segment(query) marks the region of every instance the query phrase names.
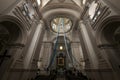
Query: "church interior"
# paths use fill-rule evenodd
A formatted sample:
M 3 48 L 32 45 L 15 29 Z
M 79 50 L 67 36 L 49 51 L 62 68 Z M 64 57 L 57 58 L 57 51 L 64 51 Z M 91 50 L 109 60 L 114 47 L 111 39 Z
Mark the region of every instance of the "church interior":
M 120 80 L 120 0 L 0 0 L 0 80 Z

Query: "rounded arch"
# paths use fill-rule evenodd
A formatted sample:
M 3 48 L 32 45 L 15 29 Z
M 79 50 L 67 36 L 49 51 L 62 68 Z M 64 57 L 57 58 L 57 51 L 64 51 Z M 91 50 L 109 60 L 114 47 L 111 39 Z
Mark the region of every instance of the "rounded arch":
M 51 22 L 54 18 L 59 17 L 64 17 L 68 18 L 72 21 L 72 25 L 71 30 L 74 29 L 76 24 L 77 24 L 79 23 L 75 23 L 80 19 L 81 8 L 76 5 L 72 4 L 51 4 L 53 5 L 49 4 L 51 5 L 47 5 L 41 9 L 41 12 L 43 20 L 46 22 L 46 26 L 48 26 L 45 28 L 51 29 L 50 26 L 51 28 L 50 24 L 51 26 Z
M 108 63 L 114 71 L 120 71 L 119 68 L 120 60 L 119 56 L 120 50 L 120 43 L 116 43 L 118 39 L 120 42 L 120 15 L 115 15 L 117 16 L 112 16 L 105 19 L 98 27 L 96 34 L 96 41 L 99 48 L 102 49 L 101 52 Z M 116 37 L 117 36 L 117 39 L 115 39 Z M 117 31 L 117 34 L 116 33 Z M 105 55 L 107 56 L 104 56 Z
M 98 45 L 103 44 L 108 44 L 115 43 L 114 37 L 115 35 L 116 30 L 120 28 L 120 15 L 115 15 L 117 16 L 112 16 L 107 18 L 103 21 L 101 23 L 98 27 L 97 31 L 96 32 L 96 41 Z
M 0 34 L 0 49 L 1 47 L 0 51 L 0 55 L 3 55 L 3 60 L 1 57 L 0 66 L 0 70 L 1 68 L 3 72 L 0 72 L 0 74 L 3 74 L 0 76 L 4 76 L 0 78 L 2 78 L 6 77 L 3 75 L 6 74 L 7 70 L 10 69 L 13 64 L 15 64 L 16 60 L 19 59 L 19 58 L 21 55 L 23 51 L 23 48 L 26 43 L 27 37 L 27 32 L 24 25 L 23 24 L 19 19 L 13 16 L 7 15 L 0 15 L 0 31 L 1 29 Z M 8 59 L 4 61 L 4 56 L 7 56 L 5 55 L 9 55 Z
M 1 15 L 0 18 L 0 24 L 4 26 L 5 26 L 5 27 L 9 32 L 10 30 L 11 35 L 14 35 L 11 37 L 16 37 L 19 39 L 15 39 L 16 41 L 14 42 L 18 43 L 25 44 L 27 39 L 27 32 L 24 25 L 20 20 L 13 16 L 7 15 Z M 12 26 L 12 27 L 11 28 L 11 26 Z M 18 30 L 15 30 L 16 29 Z M 13 32 L 12 33 L 12 31 L 13 31 Z M 15 31 L 17 32 L 14 32 Z
M 50 5 L 52 4 L 46 6 L 41 9 L 41 12 L 43 12 L 47 11 L 51 9 L 62 8 L 60 7 L 65 8 L 66 8 L 78 11 L 81 11 L 81 8 L 79 6 L 72 4 L 61 4 L 57 3 L 59 4 L 54 4 Z

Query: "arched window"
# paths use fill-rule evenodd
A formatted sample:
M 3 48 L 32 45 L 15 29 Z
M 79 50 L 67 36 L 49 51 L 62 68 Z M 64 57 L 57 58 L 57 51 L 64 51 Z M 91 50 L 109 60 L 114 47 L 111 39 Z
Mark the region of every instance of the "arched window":
M 92 20 L 94 16 L 98 5 L 94 0 L 90 6 L 89 11 L 90 20 L 91 18 Z
M 90 24 L 93 24 L 98 18 L 102 12 L 102 9 L 103 7 L 98 0 L 97 2 L 95 1 L 93 1 L 90 6 L 88 13 L 90 19 L 92 23 Z
M 41 0 L 37 0 L 38 5 L 41 5 Z
M 83 0 L 82 2 L 83 6 L 86 2 L 86 0 Z

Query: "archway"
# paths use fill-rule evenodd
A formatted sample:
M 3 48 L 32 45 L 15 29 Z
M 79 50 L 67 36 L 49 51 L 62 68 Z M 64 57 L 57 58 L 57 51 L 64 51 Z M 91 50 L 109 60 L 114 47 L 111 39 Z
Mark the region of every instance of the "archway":
M 15 38 L 14 39 L 12 38 L 12 36 L 11 36 L 11 41 L 15 41 L 16 43 L 22 43 L 25 44 L 27 39 L 27 31 L 24 24 L 19 19 L 13 16 L 10 16 L 10 15 L 5 15 L 4 16 L 2 15 L 2 16 L 0 16 L 0 25 L 2 25 L 3 27 L 6 28 L 9 32 L 12 32 L 10 34 L 13 35 L 14 37 L 18 37 L 18 38 L 16 38 L 16 41 Z M 15 32 L 16 32 L 16 33 Z M 14 34 L 15 33 L 15 34 Z M 13 39 L 13 40 L 12 39 Z
M 104 56 L 114 71 L 119 72 L 120 70 L 119 66 L 120 64 L 120 57 L 119 59 L 120 55 L 120 46 L 119 48 L 120 44 L 119 42 L 120 40 L 120 16 L 112 16 L 104 20 L 98 28 L 96 32 L 97 33 L 96 35 L 96 39 L 98 47 L 101 49 L 101 54 L 104 54 Z
M 27 33 L 25 29 L 25 27 L 20 20 L 12 16 L 6 15 L 2 16 L 0 16 L 0 49 L 1 47 L 0 52 L 0 70 L 1 68 L 0 76 L 1 78 L 4 77 L 3 75 L 6 71 L 8 69 L 11 67 L 12 63 L 16 61 L 21 54 L 22 52 L 22 50 L 26 42 L 27 38 Z

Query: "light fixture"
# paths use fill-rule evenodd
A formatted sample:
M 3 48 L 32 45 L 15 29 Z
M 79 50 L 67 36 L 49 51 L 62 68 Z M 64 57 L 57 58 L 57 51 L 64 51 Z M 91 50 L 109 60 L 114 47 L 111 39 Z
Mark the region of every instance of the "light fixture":
M 63 50 L 63 46 L 58 47 L 61 49 L 59 50 Z
M 41 3 L 41 1 L 39 0 L 37 0 L 38 5 L 42 4 Z

